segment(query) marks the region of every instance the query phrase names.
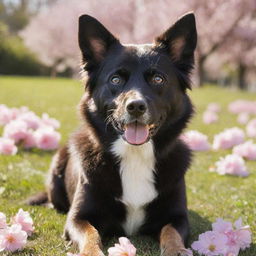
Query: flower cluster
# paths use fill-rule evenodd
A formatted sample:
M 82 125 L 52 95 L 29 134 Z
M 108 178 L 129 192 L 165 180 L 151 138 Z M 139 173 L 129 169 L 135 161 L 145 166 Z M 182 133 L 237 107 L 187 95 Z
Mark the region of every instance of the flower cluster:
M 231 102 L 228 107 L 229 111 L 232 113 L 236 114 L 245 113 L 252 114 L 256 114 L 256 101 L 241 100 L 237 100 L 232 102 Z
M 253 119 L 249 121 L 246 127 L 246 131 L 248 136 L 251 137 L 256 137 L 256 119 Z
M 16 108 L 9 108 L 4 105 L 0 105 L 0 125 L 4 126 L 3 132 L 3 136 L 0 140 L 0 154 L 9 155 L 15 155 L 18 150 L 17 146 L 22 146 L 26 149 L 34 148 L 35 147 L 44 150 L 53 150 L 57 148 L 60 140 L 60 134 L 54 129 L 58 129 L 60 127 L 60 123 L 54 118 L 50 118 L 48 114 L 45 113 L 40 117 L 26 107 Z
M 241 156 L 233 154 L 229 155 L 224 156 L 226 157 L 221 157 L 220 160 L 215 163 L 215 167 L 210 169 L 210 170 L 215 171 L 221 175 L 225 175 L 225 174 L 238 176 L 245 177 L 249 175 L 245 162 Z
M 256 160 L 256 144 L 252 144 L 254 143 L 252 141 L 248 141 L 244 143 L 236 146 L 233 149 L 233 154 L 236 154 L 249 160 Z
M 234 223 L 234 228 L 231 222 L 227 222 L 220 218 L 218 218 L 215 223 L 212 224 L 212 231 L 208 231 L 200 235 L 198 241 L 193 242 L 191 246 L 193 250 L 197 251 L 199 254 L 209 256 L 216 256 L 220 255 L 227 256 L 237 256 L 240 250 L 243 250 L 249 247 L 251 243 L 251 232 L 248 225 L 243 227 L 241 217 Z
M 181 134 L 181 139 L 189 146 L 191 150 L 198 151 L 206 151 L 210 149 L 210 146 L 208 142 L 208 137 L 205 135 L 197 131 L 193 130 L 187 132 L 182 135 Z
M 228 149 L 240 144 L 244 142 L 245 138 L 245 135 L 243 130 L 239 128 L 235 127 L 234 128 L 226 129 L 222 132 L 214 136 L 213 147 L 214 150 L 224 149 Z
M 8 227 L 7 222 L 5 214 L 0 212 L 0 252 L 5 251 L 12 252 L 16 251 L 21 250 L 23 249 L 27 242 L 27 238 L 34 232 L 34 226 L 33 221 L 29 213 L 20 209 L 19 209 L 18 213 L 13 217 L 11 219 L 11 225 L 9 226 Z
M 217 103 L 209 103 L 207 107 L 205 112 L 203 114 L 203 121 L 205 124 L 209 124 L 217 122 L 219 118 L 217 113 L 221 110 L 221 108 L 219 104 Z

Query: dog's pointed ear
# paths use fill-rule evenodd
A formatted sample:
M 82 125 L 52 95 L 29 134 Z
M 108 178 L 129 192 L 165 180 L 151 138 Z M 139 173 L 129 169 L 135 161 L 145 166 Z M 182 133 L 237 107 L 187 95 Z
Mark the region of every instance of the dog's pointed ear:
M 197 33 L 196 28 L 195 17 L 193 13 L 188 13 L 183 16 L 173 25 L 166 31 L 161 35 L 155 39 L 156 46 L 162 47 L 163 49 L 167 50 L 169 55 L 173 61 L 178 63 L 191 60 L 194 61 L 194 52 L 196 47 L 197 41 Z
M 85 69 L 88 71 L 97 66 L 104 58 L 107 52 L 112 45 L 119 42 L 99 21 L 92 17 L 88 15 L 83 15 L 79 17 L 79 27 L 78 32 L 79 46 L 82 53 L 83 63 L 85 65 Z

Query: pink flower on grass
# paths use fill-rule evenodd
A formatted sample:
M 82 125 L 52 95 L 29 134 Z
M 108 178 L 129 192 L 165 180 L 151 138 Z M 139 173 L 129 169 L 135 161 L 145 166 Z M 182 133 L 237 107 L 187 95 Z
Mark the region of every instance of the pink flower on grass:
M 247 135 L 250 137 L 256 137 L 256 119 L 253 119 L 247 124 L 246 129 Z
M 227 129 L 220 133 L 214 136 L 213 147 L 214 150 L 224 149 L 228 149 L 234 147 L 232 146 L 238 145 L 244 142 L 245 136 L 245 135 L 242 129 L 235 127 L 233 128 Z
M 222 158 L 217 162 L 215 163 L 216 167 L 215 171 L 220 174 L 222 175 L 229 174 L 227 175 L 232 175 L 244 177 L 248 176 L 249 174 L 245 165 L 243 158 L 237 155 L 227 155 L 226 157 Z
M 212 112 L 216 112 L 214 113 L 220 112 L 221 108 L 219 104 L 214 102 L 213 103 L 209 103 L 206 110 Z
M 55 131 L 52 128 L 48 127 L 44 127 L 46 128 L 41 128 L 36 131 L 34 135 L 35 135 L 36 144 L 39 149 L 48 150 L 53 150 L 57 148 L 61 137 L 59 133 Z
M 205 111 L 203 115 L 203 121 L 205 124 L 209 124 L 214 123 L 218 121 L 218 115 L 214 112 L 209 111 Z
M 254 143 L 252 141 L 248 141 L 244 143 L 236 146 L 233 149 L 233 154 L 236 154 L 249 160 L 256 160 L 256 144 L 252 144 Z
M 221 234 L 226 235 L 227 239 L 225 256 L 233 255 L 236 256 L 239 254 L 240 249 L 244 250 L 245 249 L 249 247 L 251 243 L 251 232 L 249 228 L 249 226 L 243 226 L 242 223 L 242 219 L 240 218 L 234 223 L 235 229 L 233 229 L 233 226 L 231 222 L 224 221 L 223 219 L 219 218 L 218 218 L 216 222 L 212 224 L 213 231 Z
M 128 239 L 124 237 L 120 237 L 119 240 L 119 244 L 115 244 L 115 246 L 108 249 L 108 256 L 135 256 L 136 254 L 136 249 L 132 243 Z
M 215 221 L 212 225 L 212 230 L 216 232 L 218 232 L 224 234 L 225 234 L 233 229 L 232 223 L 224 220 L 221 218 L 217 218 L 216 223 Z
M 24 121 L 20 120 L 13 120 L 4 127 L 4 137 L 14 140 L 17 143 L 21 141 L 26 138 L 28 129 L 27 125 Z
M 16 154 L 18 150 L 13 140 L 6 138 L 0 138 L 0 154 L 7 155 L 14 155 Z
M 255 101 L 241 100 L 238 100 L 231 102 L 228 107 L 229 111 L 235 114 L 244 113 L 244 112 L 252 114 L 256 114 L 256 103 Z
M 4 213 L 0 212 L 0 230 L 3 229 L 7 228 L 6 217 L 6 215 Z
M 0 230 L 0 252 L 3 251 L 8 251 L 12 252 L 23 249 L 27 241 L 27 233 L 24 231 L 22 229 L 20 225 L 15 224 L 10 227 Z
M 29 212 L 22 210 L 24 209 L 19 209 L 18 213 L 12 218 L 12 223 L 15 224 L 19 224 L 21 227 L 23 231 L 25 231 L 28 235 L 29 237 L 33 232 L 34 230 L 33 221 L 29 213 Z
M 0 105 L 0 126 L 2 126 L 8 124 L 13 118 L 13 114 L 11 110 L 6 106 L 4 105 Z
M 248 122 L 250 117 L 248 113 L 240 113 L 237 118 L 237 122 L 243 125 L 244 125 Z
M 192 149 L 190 150 L 199 151 L 206 151 L 210 149 L 210 146 L 208 142 L 208 137 L 205 135 L 197 131 L 192 130 L 185 133 L 181 136 L 181 139 Z
M 43 124 L 51 127 L 55 129 L 61 128 L 60 127 L 60 122 L 57 120 L 53 118 L 50 118 L 48 114 L 47 113 L 43 113 L 42 116 L 42 118 L 41 119 Z
M 216 256 L 223 255 L 225 252 L 227 240 L 227 237 L 224 235 L 217 232 L 212 231 L 208 231 L 200 235 L 199 236 L 199 240 L 194 242 L 193 242 L 191 246 L 193 250 L 196 250 L 199 254 L 203 254 L 209 256 Z
M 236 227 L 235 231 L 238 240 L 237 240 L 240 247 L 243 250 L 250 247 L 250 245 L 252 241 L 251 233 L 250 228 L 247 224 L 247 226 L 243 226 L 241 217 L 234 223 L 235 229 Z
M 27 125 L 28 128 L 31 129 L 35 130 L 39 128 L 41 121 L 40 119 L 34 112 L 30 111 L 28 112 L 22 113 L 18 118 L 18 120 L 24 121 Z
M 27 133 L 27 134 L 24 140 L 23 139 L 23 144 L 24 148 L 28 149 L 32 148 L 36 146 L 36 141 L 34 133 L 32 130 L 28 130 Z

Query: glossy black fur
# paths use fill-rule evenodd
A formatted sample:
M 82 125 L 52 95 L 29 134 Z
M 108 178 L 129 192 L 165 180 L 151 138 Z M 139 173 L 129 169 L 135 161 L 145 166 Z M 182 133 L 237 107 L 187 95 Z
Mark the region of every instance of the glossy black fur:
M 196 44 L 196 33 L 194 15 L 189 13 L 157 39 L 155 44 L 138 47 L 132 45 L 124 46 L 97 21 L 93 18 L 85 15 L 80 17 L 79 42 L 83 58 L 84 68 L 88 75 L 85 94 L 81 101 L 80 107 L 83 120 L 80 128 L 72 136 L 69 143 L 65 148 L 60 150 L 58 162 L 51 171 L 52 178 L 48 190 L 50 200 L 59 211 L 67 212 L 72 204 L 75 209 L 73 217 L 74 221 L 87 220 L 103 235 L 125 235 L 121 223 L 125 221 L 126 209 L 122 202 L 115 199 L 122 198 L 122 190 L 118 159 L 110 151 L 111 145 L 122 133 L 121 124 L 130 121 L 125 118 L 124 101 L 131 96 L 130 92 L 138 90 L 146 99 L 150 116 L 148 123 L 155 124 L 151 136 L 154 145 L 156 161 L 155 171 L 155 187 L 159 196 L 149 204 L 145 205 L 146 215 L 145 223 L 140 227 L 140 233 L 158 237 L 162 227 L 170 222 L 178 230 L 185 242 L 188 235 L 188 221 L 184 175 L 190 164 L 191 158 L 191 152 L 178 138 L 192 116 L 193 108 L 186 91 L 190 86 L 189 75 L 194 63 L 194 52 Z M 162 87 L 153 86 L 149 83 L 152 70 L 165 73 L 166 82 Z M 70 160 L 71 152 L 74 146 L 81 161 L 83 171 L 77 175 Z M 123 73 L 124 83 L 120 86 L 115 87 L 109 83 L 109 76 L 117 71 Z M 74 193 L 79 188 L 80 197 L 74 197 Z M 79 174 L 81 179 L 78 187 L 78 178 Z M 66 227 L 66 233 L 68 233 L 70 228 Z M 109 113 L 111 118 L 110 123 L 108 119 Z

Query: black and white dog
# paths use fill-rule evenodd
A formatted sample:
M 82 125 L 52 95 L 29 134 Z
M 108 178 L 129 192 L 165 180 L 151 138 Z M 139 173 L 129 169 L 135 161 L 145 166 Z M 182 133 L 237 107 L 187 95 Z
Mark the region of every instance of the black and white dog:
M 32 198 L 30 204 L 36 204 L 48 200 L 57 210 L 68 213 L 65 229 L 66 236 L 78 245 L 81 254 L 85 256 L 102 256 L 101 238 L 111 235 L 128 236 L 136 233 L 149 235 L 159 239 L 161 251 L 164 256 L 186 255 L 185 245 L 189 232 L 184 175 L 190 163 L 191 151 L 180 141 L 179 136 L 193 113 L 193 108 L 186 91 L 190 86 L 189 76 L 194 64 L 194 51 L 196 47 L 197 37 L 194 13 L 189 13 L 181 18 L 163 34 L 156 38 L 154 44 L 138 45 L 123 45 L 100 23 L 92 17 L 84 15 L 79 18 L 79 43 L 86 73 L 85 92 L 80 104 L 82 119 L 81 127 L 72 135 L 68 144 L 57 152 L 52 162 L 47 192 L 43 197 Z

